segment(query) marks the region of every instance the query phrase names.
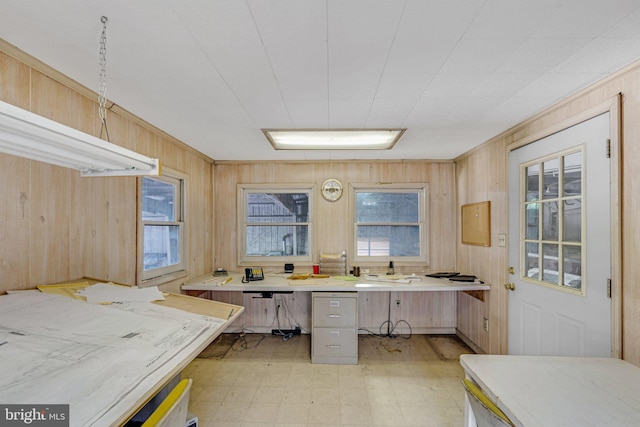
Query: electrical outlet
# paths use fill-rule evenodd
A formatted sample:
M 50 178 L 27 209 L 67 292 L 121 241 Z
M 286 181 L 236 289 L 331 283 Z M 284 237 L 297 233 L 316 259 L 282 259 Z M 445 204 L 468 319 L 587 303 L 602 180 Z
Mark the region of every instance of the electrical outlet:
M 275 302 L 276 300 L 276 305 L 277 307 L 281 307 L 282 305 L 282 297 L 278 296 L 276 296 Z
M 483 329 L 486 331 L 490 330 L 489 329 L 489 322 L 488 318 L 483 318 Z
M 396 309 L 400 309 L 400 302 L 401 302 L 399 299 L 395 301 L 396 305 Z

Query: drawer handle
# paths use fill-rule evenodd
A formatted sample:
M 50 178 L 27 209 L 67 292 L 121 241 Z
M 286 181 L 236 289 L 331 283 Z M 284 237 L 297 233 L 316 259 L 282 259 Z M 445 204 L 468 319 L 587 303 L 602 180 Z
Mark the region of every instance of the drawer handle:
M 330 307 L 339 307 L 340 305 L 340 301 L 335 300 L 331 300 L 333 301 L 330 301 Z
M 341 316 L 342 315 L 335 314 L 331 314 L 330 313 L 329 318 L 340 318 Z
M 342 346 L 340 345 L 329 345 L 326 347 L 334 349 L 338 349 Z
M 330 334 L 333 335 L 340 335 L 340 331 L 330 331 Z

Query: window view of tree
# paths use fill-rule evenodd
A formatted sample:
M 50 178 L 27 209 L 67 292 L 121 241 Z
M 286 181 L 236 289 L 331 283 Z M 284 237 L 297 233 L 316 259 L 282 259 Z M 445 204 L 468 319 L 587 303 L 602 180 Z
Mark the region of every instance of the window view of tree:
M 247 194 L 246 219 L 246 256 L 303 256 L 309 254 L 309 192 L 290 193 L 260 192 L 251 192 Z

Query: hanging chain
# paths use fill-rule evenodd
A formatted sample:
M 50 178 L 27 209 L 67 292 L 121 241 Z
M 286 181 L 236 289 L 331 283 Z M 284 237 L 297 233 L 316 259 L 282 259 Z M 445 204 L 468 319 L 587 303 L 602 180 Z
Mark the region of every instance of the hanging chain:
M 109 19 L 105 16 L 101 16 L 101 22 L 103 23 L 103 27 L 100 39 L 99 59 L 100 65 L 100 71 L 99 78 L 100 78 L 98 94 L 98 113 L 102 124 L 100 133 L 100 137 L 102 137 L 103 129 L 105 133 L 107 141 L 109 141 L 108 131 L 106 124 L 106 50 L 106 24 Z

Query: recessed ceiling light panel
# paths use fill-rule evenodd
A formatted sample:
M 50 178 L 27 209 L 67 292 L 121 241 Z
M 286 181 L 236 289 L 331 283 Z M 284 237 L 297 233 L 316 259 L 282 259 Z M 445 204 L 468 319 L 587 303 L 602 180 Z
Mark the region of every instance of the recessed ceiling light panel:
M 263 129 L 263 132 L 273 147 L 277 150 L 387 150 L 392 148 L 407 129 L 281 129 Z

